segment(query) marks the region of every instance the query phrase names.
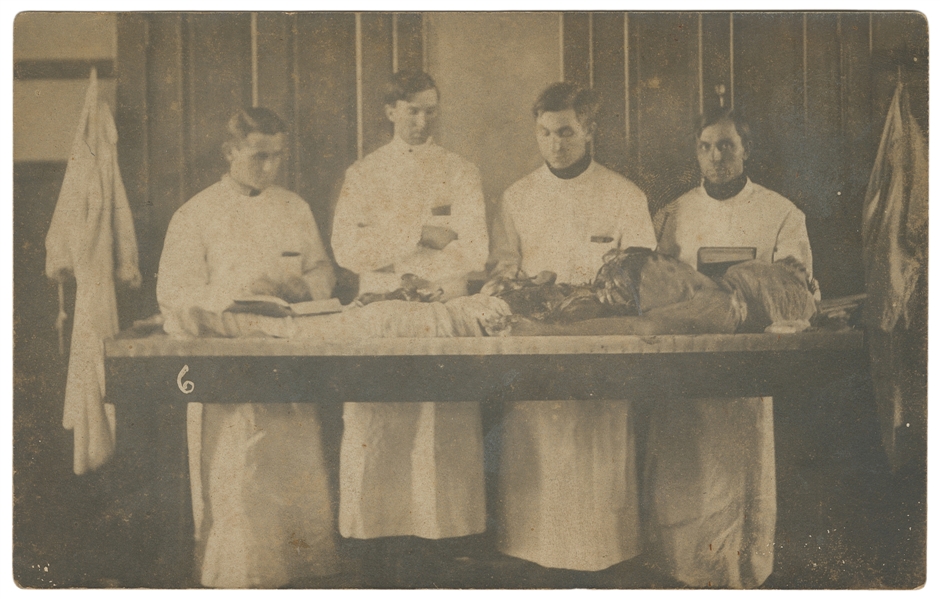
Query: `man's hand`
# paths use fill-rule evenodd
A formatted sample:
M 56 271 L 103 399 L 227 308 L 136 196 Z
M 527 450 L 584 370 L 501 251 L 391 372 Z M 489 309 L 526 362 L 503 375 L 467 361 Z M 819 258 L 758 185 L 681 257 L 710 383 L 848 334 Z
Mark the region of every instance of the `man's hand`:
M 437 226 L 426 225 L 422 227 L 422 233 L 419 245 L 437 250 L 442 250 L 450 243 L 458 238 L 458 234 L 450 228 Z
M 58 283 L 63 284 L 74 276 L 72 270 L 64 267 L 60 268 L 48 276 L 50 279 Z
M 139 289 L 142 282 L 142 277 L 138 268 L 132 264 L 125 264 L 118 267 L 115 272 L 117 280 L 126 285 L 132 289 Z
M 266 276 L 262 276 L 257 279 L 251 284 L 250 289 L 251 293 L 258 295 L 265 295 L 278 297 L 290 303 L 296 303 L 310 300 L 312 298 L 307 281 L 300 277 L 296 276 L 291 277 L 281 280 L 274 280 Z
M 312 295 L 306 280 L 300 277 L 296 276 L 282 281 L 278 289 L 278 296 L 290 303 L 297 303 L 312 300 Z
M 262 276 L 252 282 L 250 286 L 250 293 L 257 295 L 278 296 L 277 290 L 279 285 L 267 276 Z

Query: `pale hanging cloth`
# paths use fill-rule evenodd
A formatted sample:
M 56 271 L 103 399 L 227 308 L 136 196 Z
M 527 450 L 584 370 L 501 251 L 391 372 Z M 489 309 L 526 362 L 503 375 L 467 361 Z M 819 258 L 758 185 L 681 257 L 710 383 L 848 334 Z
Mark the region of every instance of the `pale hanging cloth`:
M 863 208 L 863 251 L 868 299 L 865 317 L 868 327 L 873 379 L 881 423 L 883 444 L 893 468 L 899 467 L 909 457 L 899 444 L 898 429 L 914 428 L 910 432 L 916 437 L 926 435 L 926 398 L 922 389 L 912 382 L 914 365 L 901 354 L 905 347 L 919 341 L 907 331 L 915 315 L 915 290 L 921 277 L 926 276 L 928 219 L 928 151 L 925 137 L 911 114 L 907 90 L 899 83 L 889 109 L 876 160 L 870 178 Z
M 109 107 L 98 101 L 97 72 L 92 68 L 90 81 L 63 183 L 46 240 L 46 275 L 59 281 L 64 273 L 74 273 L 77 285 L 74 320 L 64 406 L 63 427 L 74 431 L 74 473 L 81 474 L 96 469 L 105 463 L 114 452 L 115 426 L 113 405 L 104 404 L 105 389 L 103 340 L 118 333 L 118 319 L 113 277 L 139 287 L 141 277 L 138 267 L 138 256 L 132 216 L 118 167 L 116 146 L 117 132 Z

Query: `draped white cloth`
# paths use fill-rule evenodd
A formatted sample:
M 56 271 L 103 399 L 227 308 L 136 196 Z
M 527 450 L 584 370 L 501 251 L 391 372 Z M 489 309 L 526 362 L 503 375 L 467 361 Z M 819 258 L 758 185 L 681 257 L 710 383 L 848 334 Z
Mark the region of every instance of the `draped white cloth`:
M 74 431 L 73 471 L 79 475 L 98 468 L 113 455 L 115 438 L 114 407 L 104 403 L 105 389 L 103 340 L 118 333 L 118 316 L 114 285 L 115 274 L 121 282 L 139 285 L 138 255 L 132 215 L 118 166 L 117 151 L 117 131 L 107 103 L 99 103 L 97 73 L 93 70 L 71 151 L 68 165 L 46 240 L 46 274 L 57 279 L 63 271 L 74 273 L 76 284 L 75 308 L 64 406 L 63 427 Z
M 633 557 L 639 553 L 638 493 L 630 403 L 622 400 L 566 401 L 564 397 L 549 397 L 544 401 L 511 402 L 504 418 L 499 483 L 499 501 L 496 506 L 499 551 L 549 567 L 597 571 Z M 559 283 L 582 284 L 593 280 L 607 251 L 617 247 L 655 247 L 655 239 L 645 196 L 632 182 L 594 162 L 584 173 L 568 181 L 555 177 L 545 165 L 512 186 L 504 193 L 501 214 L 506 237 L 496 249 L 500 269 L 512 263 L 531 276 L 545 269 L 557 272 Z
M 344 537 L 363 538 L 410 535 L 433 539 L 463 536 L 482 532 L 485 528 L 482 429 L 478 402 L 348 403 L 344 405 L 344 433 L 341 447 L 339 529 Z M 331 243 L 338 263 L 360 275 L 360 292 L 387 292 L 399 287 L 401 274 L 411 273 L 430 281 L 464 280 L 469 272 L 483 269 L 488 251 L 484 199 L 477 167 L 430 141 L 420 146 L 411 146 L 396 137 L 393 141 L 348 168 L 335 213 Z M 425 226 L 448 228 L 458 236 L 441 250 L 418 246 Z
M 759 586 L 772 572 L 776 515 L 776 492 L 772 397 L 678 400 L 658 402 L 652 407 L 645 476 L 651 511 L 649 525 L 651 547 L 671 576 L 691 586 L 746 588 Z M 812 259 L 803 213 L 787 199 L 748 180 L 740 194 L 723 201 L 709 197 L 702 186 L 688 192 L 657 214 L 660 233 L 659 250 L 696 267 L 699 247 L 756 247 L 758 260 L 771 262 L 793 255 L 812 273 Z
M 233 588 L 281 586 L 298 577 L 333 574 L 336 569 L 332 511 L 329 500 L 328 475 L 321 449 L 319 417 L 314 404 L 280 404 L 246 403 L 190 408 L 189 429 L 191 476 L 197 542 L 196 560 L 203 586 Z M 268 187 L 255 197 L 241 194 L 234 182 L 226 177 L 190 200 L 176 212 L 169 226 L 159 269 L 157 295 L 168 333 L 183 336 L 198 335 L 206 315 L 219 316 L 236 297 L 249 295 L 252 281 L 263 275 L 275 280 L 287 276 L 304 277 L 315 300 L 330 296 L 334 277 L 309 206 L 299 196 L 279 187 Z
M 926 313 L 916 314 L 915 290 L 922 277 L 926 277 L 928 217 L 928 149 L 923 133 L 912 115 L 907 90 L 899 83 L 889 109 L 876 160 L 870 178 L 863 208 L 862 232 L 867 294 L 866 310 L 874 385 L 881 423 L 883 444 L 893 468 L 897 468 L 923 450 L 926 437 L 926 398 L 914 365 L 905 351 L 906 347 L 925 343 L 909 327 L 913 318 L 925 319 Z M 903 443 L 898 439 L 910 435 L 915 444 Z

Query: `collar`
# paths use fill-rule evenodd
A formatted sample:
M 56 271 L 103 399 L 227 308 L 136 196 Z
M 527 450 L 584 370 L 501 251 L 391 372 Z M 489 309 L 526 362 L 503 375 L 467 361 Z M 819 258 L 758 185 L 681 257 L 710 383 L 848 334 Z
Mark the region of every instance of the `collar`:
M 748 178 L 744 173 L 740 176 L 724 184 L 711 184 L 703 179 L 703 187 L 706 193 L 710 198 L 721 201 L 729 199 L 740 194 L 748 183 Z
M 592 157 L 590 152 L 585 152 L 584 156 L 576 162 L 569 166 L 561 169 L 555 169 L 546 163 L 548 170 L 556 177 L 560 179 L 567 180 L 573 179 L 584 173 L 592 164 Z
M 233 180 L 230 175 L 227 173 L 223 175 L 221 181 L 232 192 L 245 197 L 257 197 L 264 191 L 252 188 L 247 188 Z
M 424 154 L 434 145 L 433 138 L 429 137 L 424 144 L 418 145 L 412 145 L 393 135 L 392 141 L 389 143 L 389 147 L 393 149 L 398 153 L 415 156 Z

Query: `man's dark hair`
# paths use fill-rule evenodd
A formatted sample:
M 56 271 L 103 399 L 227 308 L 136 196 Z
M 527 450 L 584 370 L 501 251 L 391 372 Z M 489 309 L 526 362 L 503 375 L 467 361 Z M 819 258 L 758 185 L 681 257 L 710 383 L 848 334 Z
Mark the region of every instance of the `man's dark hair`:
M 592 90 L 583 88 L 575 84 L 567 82 L 559 82 L 549 86 L 541 93 L 532 108 L 533 115 L 537 118 L 544 112 L 558 112 L 573 109 L 580 123 L 586 127 L 594 124 L 600 103 L 597 93 Z
M 705 114 L 700 117 L 695 137 L 696 141 L 699 139 L 704 129 L 711 126 L 724 121 L 728 121 L 734 124 L 736 130 L 741 139 L 743 148 L 750 154 L 753 146 L 753 140 L 749 123 L 745 116 L 739 111 L 729 108 L 718 108 Z
M 287 127 L 284 121 L 275 113 L 269 109 L 261 107 L 239 108 L 229 120 L 226 129 L 226 139 L 223 145 L 225 150 L 236 147 L 252 133 L 259 133 L 267 135 L 274 135 L 287 132 Z
M 416 70 L 401 70 L 393 75 L 385 87 L 383 98 L 385 105 L 394 106 L 401 100 L 407 101 L 416 94 L 431 89 L 437 89 L 436 83 L 432 77 L 424 72 Z

